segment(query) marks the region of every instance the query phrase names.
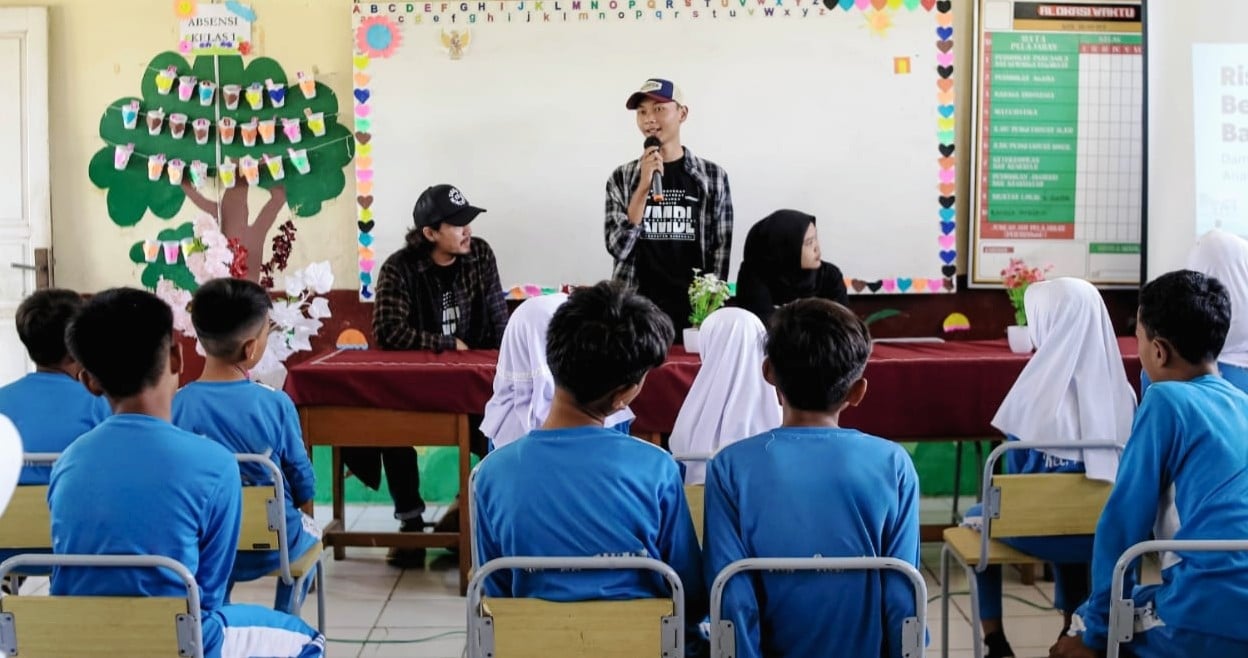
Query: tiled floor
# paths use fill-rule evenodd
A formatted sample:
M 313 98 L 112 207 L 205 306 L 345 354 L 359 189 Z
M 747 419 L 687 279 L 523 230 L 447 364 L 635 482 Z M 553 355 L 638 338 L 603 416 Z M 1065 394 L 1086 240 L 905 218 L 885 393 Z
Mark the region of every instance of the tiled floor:
M 333 658 L 387 656 L 414 658 L 460 658 L 465 648 L 465 599 L 458 596 L 456 563 L 439 551 L 431 551 L 431 565 L 424 570 L 401 571 L 385 564 L 385 549 L 377 548 L 350 548 L 344 561 L 327 560 L 326 579 L 328 656 Z M 1061 617 L 1048 607 L 1052 605 L 1052 583 L 1040 582 L 1033 586 L 1021 585 L 1015 572 L 1007 573 L 1005 611 L 1008 636 L 1019 657 L 1048 656 L 1048 649 L 1060 630 Z M 924 545 L 922 555 L 929 596 L 930 656 L 939 656 L 940 639 L 939 572 L 939 544 Z M 955 596 L 951 603 L 950 658 L 972 657 L 967 595 Z M 346 521 L 350 529 L 390 529 L 396 525 L 387 508 L 380 506 L 349 506 Z M 271 580 L 238 585 L 234 593 L 234 601 L 271 605 L 273 593 Z M 310 594 L 302 612 L 305 619 L 315 624 L 317 598 Z M 22 592 L 46 590 L 46 579 L 29 579 Z M 965 578 L 960 574 L 950 577 L 955 592 L 966 592 Z M 948 504 L 942 509 L 925 509 L 924 516 L 948 518 Z M 323 525 L 329 519 L 329 509 L 316 508 L 316 516 Z

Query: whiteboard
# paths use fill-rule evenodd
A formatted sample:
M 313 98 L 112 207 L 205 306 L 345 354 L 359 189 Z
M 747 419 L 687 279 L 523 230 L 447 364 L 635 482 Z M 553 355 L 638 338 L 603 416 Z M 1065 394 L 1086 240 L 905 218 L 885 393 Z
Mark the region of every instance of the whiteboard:
M 846 3 L 833 10 L 810 0 L 584 2 L 357 3 L 353 7 L 354 87 L 358 153 L 360 298 L 371 299 L 373 277 L 386 257 L 403 246 L 415 199 L 429 184 L 456 184 L 472 204 L 488 209 L 471 227 L 495 249 L 503 286 L 584 284 L 611 277 L 612 263 L 604 242 L 605 183 L 615 167 L 639 155 L 643 139 L 624 100 L 648 77 L 670 78 L 683 88 L 689 110 L 681 140 L 692 152 L 727 169 L 736 213 L 731 274 L 735 277 L 748 227 L 776 209 L 795 208 L 816 215 L 825 259 L 840 265 L 852 293 L 951 292 L 956 271 L 953 51 L 953 18 L 949 2 L 910 0 Z M 468 45 L 456 60 L 444 45 L 453 30 L 468 33 Z

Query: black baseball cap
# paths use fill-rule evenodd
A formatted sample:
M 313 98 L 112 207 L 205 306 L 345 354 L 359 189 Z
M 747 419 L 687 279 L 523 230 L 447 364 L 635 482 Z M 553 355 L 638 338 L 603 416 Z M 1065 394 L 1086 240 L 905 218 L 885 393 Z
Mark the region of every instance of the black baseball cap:
M 470 205 L 458 188 L 448 184 L 439 184 L 427 188 L 419 197 L 414 207 L 413 214 L 415 228 L 432 227 L 444 223 L 456 226 L 466 226 L 486 210 Z

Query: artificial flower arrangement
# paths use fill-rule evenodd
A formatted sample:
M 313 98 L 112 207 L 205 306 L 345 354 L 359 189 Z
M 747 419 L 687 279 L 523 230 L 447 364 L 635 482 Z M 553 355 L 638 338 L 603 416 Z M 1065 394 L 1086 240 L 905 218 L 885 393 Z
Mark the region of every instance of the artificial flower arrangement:
M 731 294 L 727 282 L 721 281 L 715 273 L 700 274 L 700 270 L 694 269 L 695 275 L 688 290 L 691 308 L 689 320 L 693 328 L 699 328 L 709 315 L 722 307 Z
M 1030 284 L 1045 280 L 1045 274 L 1053 268 L 1051 264 L 1044 267 L 1028 267 L 1022 258 L 1011 258 L 1006 268 L 1001 271 L 1004 286 L 1015 311 L 1015 321 L 1017 326 L 1027 326 L 1027 321 L 1024 303 L 1025 292 Z

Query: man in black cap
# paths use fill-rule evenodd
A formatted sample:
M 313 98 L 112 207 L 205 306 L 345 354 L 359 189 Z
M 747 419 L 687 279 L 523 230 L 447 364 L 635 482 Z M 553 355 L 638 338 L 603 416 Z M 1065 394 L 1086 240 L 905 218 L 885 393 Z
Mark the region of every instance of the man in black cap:
M 486 241 L 473 237 L 469 224 L 484 210 L 470 205 L 457 187 L 444 184 L 430 187 L 421 194 L 413 211 L 414 227 L 406 236 L 407 246 L 390 256 L 381 268 L 376 285 L 373 325 L 377 346 L 389 350 L 433 350 L 497 349 L 500 345 L 508 315 L 495 257 Z M 377 490 L 384 463 L 389 491 L 395 503 L 395 516 L 404 532 L 422 531 L 425 505 L 420 495 L 417 456 L 412 448 L 398 448 L 356 448 L 343 450 L 344 462 L 365 485 Z M 399 567 L 418 567 L 424 564 L 424 549 L 391 550 L 388 561 Z M 475 452 L 484 453 L 485 439 L 479 432 L 480 417 L 471 417 Z

